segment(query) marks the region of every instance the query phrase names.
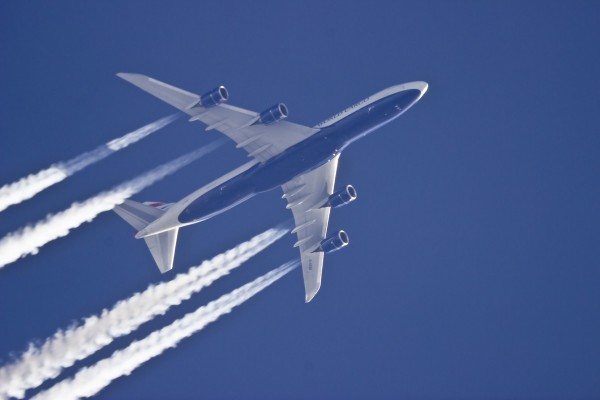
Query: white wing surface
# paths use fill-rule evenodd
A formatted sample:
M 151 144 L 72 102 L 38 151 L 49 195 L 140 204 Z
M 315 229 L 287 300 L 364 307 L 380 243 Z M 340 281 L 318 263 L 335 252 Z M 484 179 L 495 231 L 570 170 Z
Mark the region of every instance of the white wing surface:
M 322 240 L 326 238 L 330 212 L 330 207 L 321 207 L 333 192 L 339 155 L 327 163 L 312 171 L 296 177 L 282 186 L 284 197 L 288 202 L 287 208 L 291 209 L 295 220 L 295 229 L 291 232 L 297 234 L 297 241 L 294 247 L 299 247 L 305 288 L 306 302 L 310 301 L 317 293 L 321 285 L 324 256 L 324 252 L 314 252 Z
M 207 125 L 206 131 L 216 130 L 224 134 L 237 143 L 237 148 L 242 148 L 247 151 L 249 156 L 263 162 L 316 133 L 318 129 L 311 128 L 286 121 L 281 121 L 268 125 L 258 124 L 259 113 L 226 104 L 220 104 L 207 108 L 198 105 L 200 101 L 200 96 L 186 91 L 141 74 L 119 73 L 118 76 L 184 112 L 191 116 L 190 121 L 200 121 Z

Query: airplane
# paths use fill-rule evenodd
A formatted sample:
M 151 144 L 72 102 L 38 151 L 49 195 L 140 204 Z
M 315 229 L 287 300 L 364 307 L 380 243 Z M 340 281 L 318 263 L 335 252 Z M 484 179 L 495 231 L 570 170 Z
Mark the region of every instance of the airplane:
M 144 238 L 159 269 L 163 273 L 172 269 L 178 232 L 179 228 L 207 220 L 236 206 L 256 195 L 280 187 L 293 215 L 295 227 L 290 233 L 298 235 L 294 247 L 299 247 L 305 291 L 305 302 L 310 302 L 320 289 L 325 253 L 336 251 L 348 245 L 349 237 L 343 229 L 327 237 L 327 229 L 331 209 L 346 205 L 357 198 L 357 191 L 349 184 L 334 193 L 334 186 L 339 156 L 347 146 L 400 116 L 421 99 L 429 87 L 426 82 L 418 81 L 392 86 L 363 99 L 311 128 L 283 120 L 288 116 L 288 108 L 281 102 L 259 113 L 226 104 L 230 93 L 222 85 L 199 96 L 144 75 L 131 73 L 117 73 L 119 77 L 164 101 L 190 116 L 189 121 L 199 121 L 206 125 L 205 131 L 217 130 L 236 142 L 236 148 L 243 148 L 252 160 L 174 203 L 139 203 L 127 200 L 113 210 L 137 230 L 136 239 Z

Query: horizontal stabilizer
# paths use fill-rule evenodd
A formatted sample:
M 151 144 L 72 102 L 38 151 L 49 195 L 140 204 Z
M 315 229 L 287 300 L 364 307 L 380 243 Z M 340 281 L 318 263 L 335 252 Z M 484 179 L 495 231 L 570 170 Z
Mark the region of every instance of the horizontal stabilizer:
M 164 211 L 157 208 L 139 203 L 129 200 L 125 200 L 125 202 L 115 207 L 114 211 L 121 217 L 138 231 L 144 228 L 149 224 L 157 219 L 164 214 Z
M 154 235 L 146 237 L 144 239 L 161 273 L 164 273 L 172 269 L 174 259 L 177 237 L 179 228 L 175 228 L 175 229 Z
M 163 273 L 172 269 L 178 232 L 177 228 L 154 235 L 145 237 L 144 239 L 159 269 Z M 115 207 L 114 211 L 134 228 L 139 231 L 145 228 L 146 226 L 162 216 L 166 211 L 155 207 L 129 200 L 125 200 L 125 202 Z

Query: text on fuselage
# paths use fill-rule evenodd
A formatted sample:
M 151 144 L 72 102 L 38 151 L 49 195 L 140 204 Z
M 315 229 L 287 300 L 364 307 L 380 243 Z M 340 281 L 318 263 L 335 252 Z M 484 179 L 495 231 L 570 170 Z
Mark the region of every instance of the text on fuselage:
M 351 106 L 336 114 L 335 114 L 327 119 L 320 123 L 315 126 L 317 128 L 322 127 L 328 124 L 329 123 L 334 121 L 345 115 L 350 113 L 358 108 L 361 108 L 364 104 L 369 102 L 370 98 L 371 97 L 368 97 L 364 99 Z

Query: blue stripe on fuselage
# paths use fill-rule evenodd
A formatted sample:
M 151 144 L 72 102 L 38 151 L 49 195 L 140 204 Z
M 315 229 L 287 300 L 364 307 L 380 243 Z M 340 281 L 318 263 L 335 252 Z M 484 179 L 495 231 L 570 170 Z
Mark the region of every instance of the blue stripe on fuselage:
M 239 204 L 259 193 L 273 189 L 284 184 L 295 177 L 316 168 L 330 160 L 351 143 L 396 118 L 413 105 L 420 96 L 420 90 L 410 89 L 386 97 L 364 107 L 331 125 L 323 128 L 312 136 L 268 160 L 264 163 L 258 164 L 246 171 L 209 191 L 189 204 L 178 217 L 181 223 L 206 220 Z

